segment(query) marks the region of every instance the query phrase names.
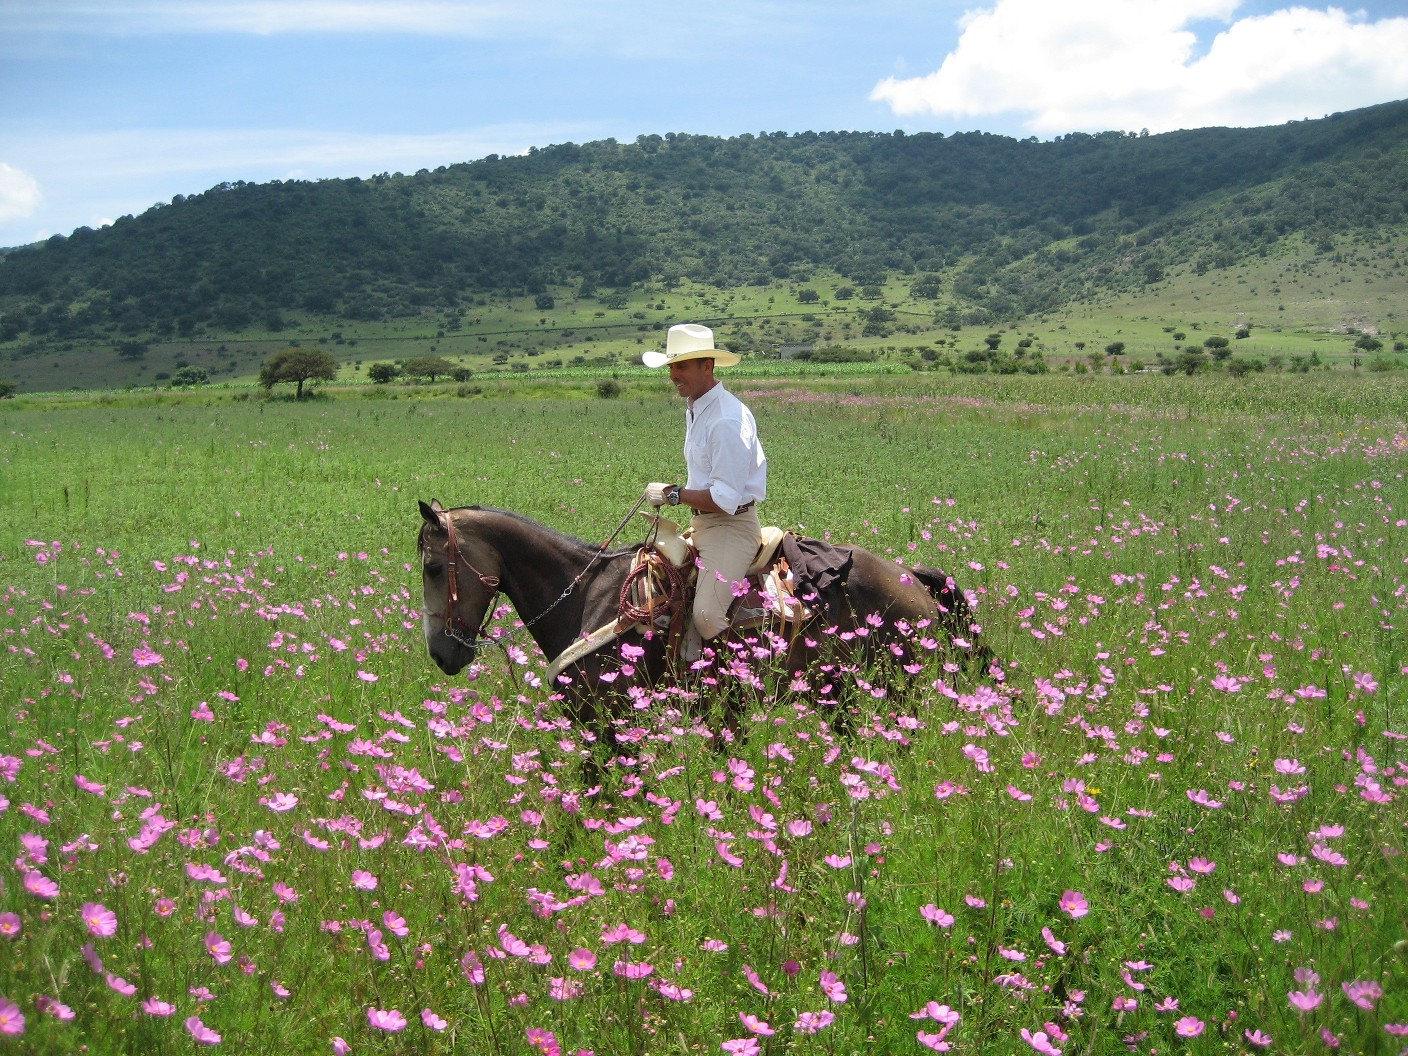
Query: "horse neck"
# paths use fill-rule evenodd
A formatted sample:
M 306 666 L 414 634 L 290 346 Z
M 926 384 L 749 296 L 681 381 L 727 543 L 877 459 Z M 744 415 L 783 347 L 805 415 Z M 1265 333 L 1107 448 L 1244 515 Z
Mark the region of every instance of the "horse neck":
M 526 518 L 495 511 L 482 511 L 476 519 L 479 537 L 498 553 L 500 590 L 512 604 L 523 622 L 530 625 L 529 632 L 544 650 L 553 655 L 565 649 L 581 633 L 580 618 L 581 606 L 562 599 L 568 588 L 585 593 L 586 582 L 573 582 L 591 567 L 587 581 L 599 570 L 591 566 L 600 553 L 597 548 L 565 536 Z

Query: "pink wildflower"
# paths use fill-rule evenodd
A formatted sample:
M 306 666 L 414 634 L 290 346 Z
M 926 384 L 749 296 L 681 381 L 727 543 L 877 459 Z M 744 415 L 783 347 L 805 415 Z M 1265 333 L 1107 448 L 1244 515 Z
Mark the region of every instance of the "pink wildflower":
M 1061 897 L 1058 904 L 1060 909 L 1065 912 L 1075 920 L 1089 914 L 1089 903 L 1081 892 L 1070 890 L 1066 890 Z
M 421 1013 L 421 1018 L 423 1025 L 429 1029 L 438 1032 L 443 1031 L 448 1027 L 448 1022 L 440 1017 L 429 1008 L 424 1008 Z
M 13 1036 L 23 1034 L 25 1029 L 25 1019 L 17 1004 L 0 995 L 0 1035 Z
M 1061 1056 L 1061 1049 L 1055 1047 L 1045 1031 L 1030 1032 L 1027 1028 L 1022 1028 L 1019 1035 L 1038 1053 L 1048 1056 Z
M 184 1024 L 187 1030 L 198 1044 L 213 1046 L 220 1044 L 222 1039 L 221 1035 L 205 1025 L 198 1016 L 192 1015 L 186 1019 Z
M 833 1012 L 826 1011 L 818 1012 L 804 1012 L 799 1015 L 797 1020 L 794 1024 L 794 1029 L 798 1034 L 811 1035 L 819 1033 L 831 1025 L 835 1017 Z
M 1290 991 L 1287 996 L 1289 1005 L 1295 1010 L 1301 1012 L 1309 1012 L 1318 1007 L 1323 1002 L 1323 994 L 1312 989 L 1305 991 Z
M 82 917 L 90 935 L 103 938 L 110 937 L 117 932 L 117 919 L 115 913 L 101 904 L 89 902 L 85 902 L 81 908 Z
M 205 937 L 205 944 L 207 951 L 217 964 L 226 964 L 232 959 L 232 944 L 218 932 L 213 930 L 207 933 Z
M 1205 1028 L 1205 1022 L 1193 1016 L 1184 1016 L 1175 1022 L 1174 1027 L 1175 1032 L 1178 1036 L 1191 1038 L 1201 1035 Z
M 370 1024 L 373 1028 L 394 1033 L 405 1029 L 408 1024 L 407 1019 L 396 1009 L 383 1010 L 372 1007 L 368 1009 L 367 1017 Z
M 743 1026 L 753 1034 L 761 1036 L 770 1036 L 775 1033 L 774 1029 L 766 1022 L 751 1014 L 739 1013 L 739 1019 Z

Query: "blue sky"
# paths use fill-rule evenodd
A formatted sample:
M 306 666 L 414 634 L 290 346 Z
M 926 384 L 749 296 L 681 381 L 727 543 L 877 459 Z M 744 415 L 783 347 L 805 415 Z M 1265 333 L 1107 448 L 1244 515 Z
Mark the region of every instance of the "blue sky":
M 1349 8 L 1274 0 L 714 0 L 686 5 L 663 0 L 0 0 L 0 246 L 19 245 L 114 219 L 225 182 L 362 176 L 427 168 L 559 143 L 677 132 L 718 135 L 835 130 L 980 131 L 1045 139 L 1071 131 L 1127 131 L 1276 124 L 1408 97 L 1408 0 L 1375 0 Z

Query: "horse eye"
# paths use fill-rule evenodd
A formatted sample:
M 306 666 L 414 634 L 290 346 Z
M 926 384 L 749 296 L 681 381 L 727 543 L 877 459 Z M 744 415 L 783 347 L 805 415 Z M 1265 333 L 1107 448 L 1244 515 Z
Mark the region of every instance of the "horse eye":
M 443 574 L 444 568 L 443 564 L 437 562 L 424 565 L 424 574 L 431 578 L 438 578 Z

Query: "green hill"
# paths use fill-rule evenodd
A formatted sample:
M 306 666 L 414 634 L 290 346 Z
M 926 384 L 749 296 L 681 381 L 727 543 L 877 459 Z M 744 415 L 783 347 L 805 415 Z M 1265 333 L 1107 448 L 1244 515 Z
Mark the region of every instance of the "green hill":
M 1313 120 L 1257 129 L 1207 129 L 1152 136 L 1071 134 L 1047 143 L 982 134 L 801 133 L 717 138 L 679 134 L 558 146 L 416 173 L 343 180 L 224 185 L 116 222 L 9 251 L 0 260 L 0 376 L 31 390 L 147 382 L 189 364 L 217 377 L 250 377 L 269 350 L 318 341 L 347 363 L 430 354 L 455 357 L 478 368 L 613 360 L 652 338 L 649 331 L 685 317 L 718 323 L 743 352 L 1016 324 L 1070 327 L 1082 318 L 1179 316 L 1173 326 L 1203 319 L 1296 329 L 1358 328 L 1396 333 L 1408 259 L 1408 101 Z

